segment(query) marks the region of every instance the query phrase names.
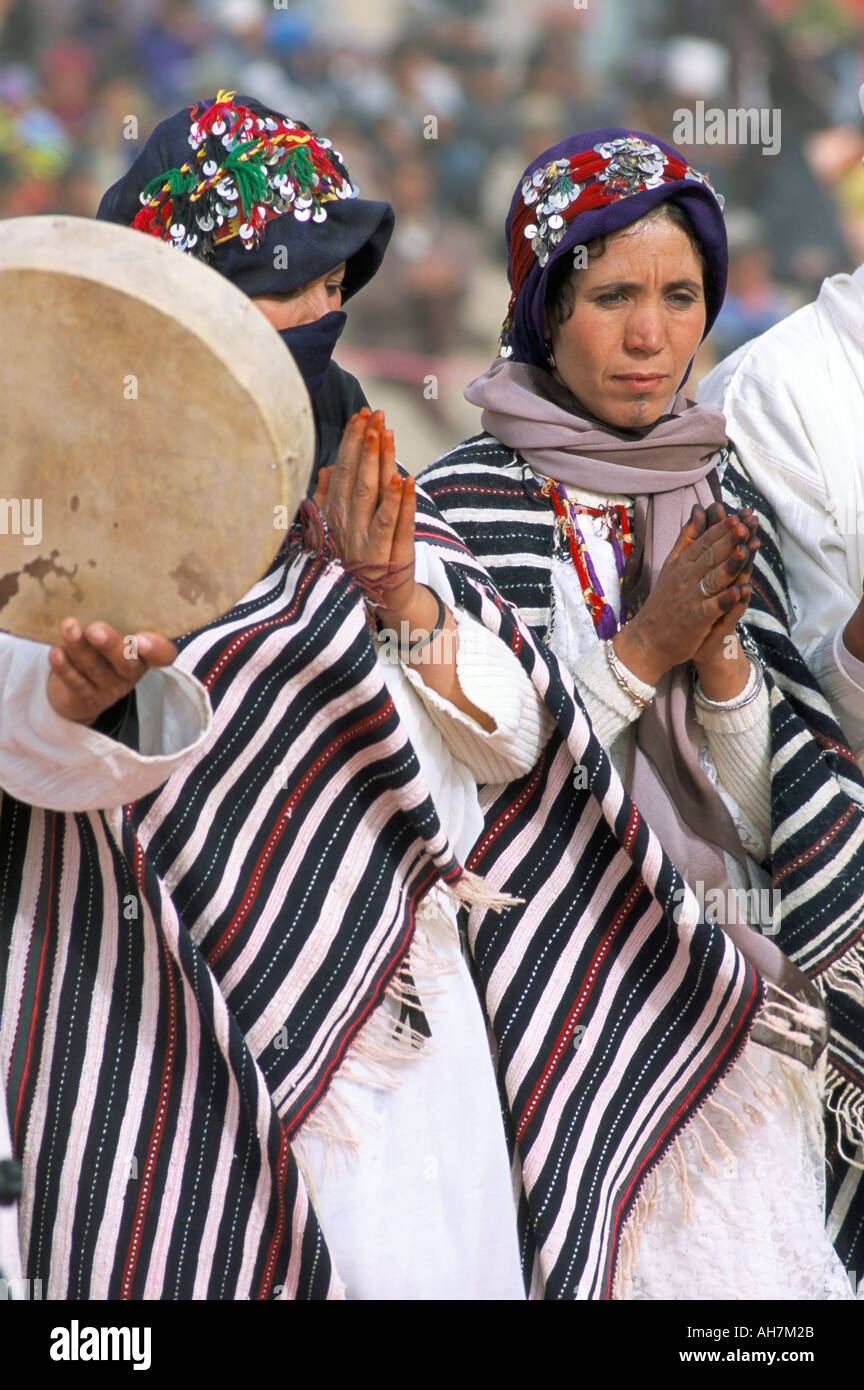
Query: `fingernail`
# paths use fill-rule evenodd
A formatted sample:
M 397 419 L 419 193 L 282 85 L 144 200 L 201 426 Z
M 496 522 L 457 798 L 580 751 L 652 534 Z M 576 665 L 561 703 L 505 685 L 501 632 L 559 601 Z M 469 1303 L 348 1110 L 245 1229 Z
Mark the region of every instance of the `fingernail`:
M 390 487 L 397 492 L 401 492 L 403 485 L 403 480 L 401 476 L 397 474 L 391 480 Z
M 64 621 L 61 626 L 64 634 L 70 641 L 79 641 L 82 635 L 82 630 L 80 624 L 74 619 L 71 618 Z
M 88 630 L 88 639 L 98 645 L 102 645 L 106 642 L 108 635 L 107 630 L 101 625 L 97 623 L 92 625 Z
M 367 430 L 365 438 L 367 443 L 374 443 L 378 436 L 376 430 Z
M 149 637 L 143 634 L 137 634 L 137 650 L 139 654 L 146 654 L 152 651 L 153 646 L 152 641 Z

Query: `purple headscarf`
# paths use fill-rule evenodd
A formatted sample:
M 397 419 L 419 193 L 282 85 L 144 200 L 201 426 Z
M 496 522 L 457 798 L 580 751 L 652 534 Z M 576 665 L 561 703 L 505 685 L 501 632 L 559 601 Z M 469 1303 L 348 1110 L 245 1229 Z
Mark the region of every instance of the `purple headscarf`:
M 706 336 L 714 322 L 724 299 L 728 266 L 727 241 L 721 201 L 705 175 L 690 167 L 673 148 L 649 134 L 611 127 L 571 136 L 542 153 L 528 166 L 513 197 L 506 225 L 509 282 L 513 291 L 508 318 L 502 332 L 502 356 L 541 367 L 546 365 L 544 318 L 549 274 L 555 263 L 578 247 L 634 223 L 662 201 L 674 201 L 686 212 L 705 257 Z

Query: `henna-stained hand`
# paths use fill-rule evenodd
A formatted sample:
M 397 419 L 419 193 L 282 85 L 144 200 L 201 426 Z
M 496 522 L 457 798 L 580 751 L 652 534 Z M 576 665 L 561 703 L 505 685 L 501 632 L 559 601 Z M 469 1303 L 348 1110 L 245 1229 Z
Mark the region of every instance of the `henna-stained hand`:
M 749 602 L 753 549 L 753 525 L 736 513 L 727 515 L 720 503 L 706 509 L 694 507 L 658 577 L 655 587 L 641 608 L 613 639 L 617 656 L 639 677 L 654 686 L 668 670 L 695 659 L 719 623 L 723 625 L 718 636 L 721 649 L 728 618 L 732 630 Z M 710 646 L 700 658 L 714 671 L 714 648 Z

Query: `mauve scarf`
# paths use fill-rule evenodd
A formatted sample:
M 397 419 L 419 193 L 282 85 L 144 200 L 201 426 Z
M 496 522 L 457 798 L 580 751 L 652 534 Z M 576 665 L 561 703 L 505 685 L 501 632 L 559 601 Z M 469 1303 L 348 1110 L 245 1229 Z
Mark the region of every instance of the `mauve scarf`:
M 570 391 L 540 367 L 499 359 L 464 391 L 467 401 L 482 408 L 482 429 L 520 454 L 534 471 L 568 486 L 635 498 L 633 571 L 626 583 L 635 607 L 647 597 L 695 502 L 707 508 L 715 499 L 709 480 L 727 440 L 724 416 L 715 406 L 690 404 L 679 390 L 668 414 L 639 437 L 586 417 Z M 729 886 L 723 850 L 743 864 L 745 855 L 736 827 L 721 797 L 698 763 L 702 732 L 694 713 L 688 667 L 679 665 L 660 679 L 654 703 L 639 718 L 625 782 L 632 797 L 659 836 L 664 848 L 690 884 L 704 883 L 704 892 Z

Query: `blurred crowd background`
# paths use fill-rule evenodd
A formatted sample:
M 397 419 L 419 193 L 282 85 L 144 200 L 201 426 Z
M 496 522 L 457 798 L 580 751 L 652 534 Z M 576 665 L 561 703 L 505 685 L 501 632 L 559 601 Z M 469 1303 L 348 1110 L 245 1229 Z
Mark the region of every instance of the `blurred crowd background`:
M 384 270 L 354 305 L 336 358 L 360 376 L 373 403 L 386 406 L 405 463 L 417 470 L 480 423 L 461 397 L 462 387 L 491 360 L 508 297 L 503 250 L 503 219 L 521 171 L 534 154 L 576 130 L 611 124 L 643 129 L 671 141 L 677 108 L 778 108 L 782 116 L 780 153 L 768 155 L 752 145 L 689 146 L 687 156 L 725 196 L 732 256 L 729 298 L 696 372 L 815 295 L 822 277 L 864 261 L 864 122 L 857 94 L 864 77 L 864 0 L 37 0 L 0 0 L 0 217 L 56 211 L 92 216 L 103 190 L 125 170 L 158 120 L 186 103 L 224 87 L 255 96 L 331 137 L 365 196 L 386 198 L 396 206 L 397 228 Z

